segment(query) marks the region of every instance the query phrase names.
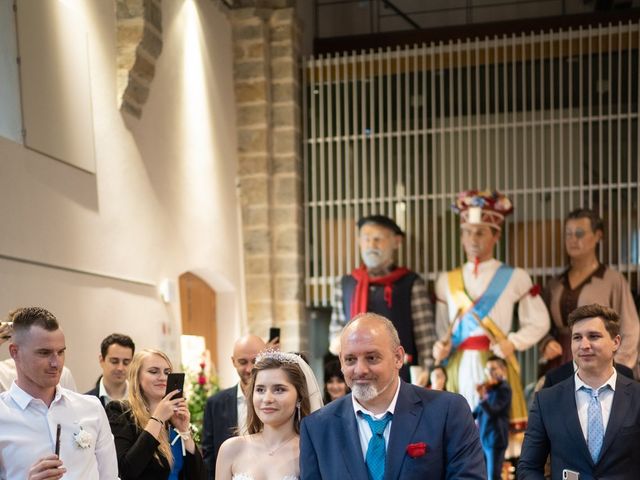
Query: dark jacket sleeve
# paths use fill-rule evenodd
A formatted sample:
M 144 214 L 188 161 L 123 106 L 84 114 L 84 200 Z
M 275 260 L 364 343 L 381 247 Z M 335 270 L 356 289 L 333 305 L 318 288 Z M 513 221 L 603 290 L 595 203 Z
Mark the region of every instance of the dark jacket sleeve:
M 206 480 L 206 471 L 203 458 L 197 446 L 193 454 L 187 451 L 184 459 L 185 463 L 182 471 L 180 477 L 183 480 Z
M 542 417 L 540 405 L 540 392 L 538 392 L 535 398 L 531 409 L 529 413 L 528 426 L 525 435 L 521 454 L 517 469 L 517 478 L 520 480 L 525 479 L 544 480 L 544 468 L 550 449 L 549 438 Z
M 211 478 L 214 478 L 215 466 L 215 456 L 214 433 L 214 414 L 215 396 L 208 398 L 205 407 L 202 435 L 202 450 L 205 463 L 209 472 L 211 472 Z
M 138 431 L 125 403 L 119 402 L 110 402 L 106 409 L 114 438 L 118 462 L 119 473 L 122 480 L 140 478 L 151 462 L 158 462 L 153 456 L 159 444 L 157 439 L 146 431 Z
M 302 419 L 300 435 L 300 455 L 299 459 L 300 473 L 300 480 L 318 480 L 322 478 L 319 466 L 317 455 L 308 428 L 309 418 Z
M 511 398 L 512 394 L 510 388 L 506 382 L 502 382 L 488 398 L 481 400 L 478 406 L 481 408 L 491 417 L 502 415 L 507 415 L 511 404 Z

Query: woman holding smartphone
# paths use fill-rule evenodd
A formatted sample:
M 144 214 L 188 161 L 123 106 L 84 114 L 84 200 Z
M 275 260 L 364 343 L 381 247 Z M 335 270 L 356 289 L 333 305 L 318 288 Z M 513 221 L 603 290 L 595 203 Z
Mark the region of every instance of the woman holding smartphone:
M 172 398 L 181 392 L 177 389 L 166 393 L 168 375 L 172 372 L 172 365 L 166 354 L 157 350 L 144 350 L 135 354 L 128 371 L 128 399 L 122 402 L 115 401 L 108 404 L 106 408 L 114 437 L 118 459 L 119 475 L 122 480 L 168 479 L 173 480 L 196 480 L 205 479 L 205 470 L 202 457 L 190 433 L 190 416 L 185 399 L 181 396 Z

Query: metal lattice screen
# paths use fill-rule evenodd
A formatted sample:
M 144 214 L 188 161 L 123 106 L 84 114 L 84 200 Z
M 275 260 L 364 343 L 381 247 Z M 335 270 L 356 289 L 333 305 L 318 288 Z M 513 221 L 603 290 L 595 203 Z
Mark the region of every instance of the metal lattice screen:
M 496 257 L 527 269 L 539 284 L 565 267 L 561 221 L 569 210 L 584 205 L 597 209 L 605 219 L 606 235 L 600 258 L 624 273 L 637 290 L 640 223 L 638 177 L 639 130 L 638 117 L 639 64 L 638 60 L 639 27 L 638 23 L 543 33 L 307 59 L 303 77 L 306 217 L 306 290 L 308 306 L 328 306 L 334 280 L 359 264 L 354 222 L 368 213 L 383 213 L 394 217 L 408 233 L 399 261 L 419 272 L 428 280 L 463 261 L 456 217 L 448 211 L 456 192 L 464 189 L 494 187 L 506 193 L 515 204 L 515 213 L 508 219 Z
M 306 297 L 308 307 L 329 306 L 335 279 L 360 264 L 354 222 L 365 214 L 382 213 L 393 217 L 408 234 L 398 262 L 419 272 L 431 283 L 439 272 L 453 268 L 465 259 L 459 242 L 458 219 L 448 209 L 458 191 L 471 188 L 497 188 L 510 196 L 516 211 L 507 220 L 496 258 L 529 270 L 535 282 L 543 284 L 566 267 L 563 242 L 563 220 L 567 212 L 582 205 L 596 209 L 605 220 L 605 236 L 599 259 L 622 272 L 638 292 L 640 214 L 638 93 L 640 88 L 639 24 L 630 23 L 480 40 L 310 58 L 303 69 L 306 265 Z M 534 379 L 537 354 L 533 350 L 522 356 L 525 380 Z

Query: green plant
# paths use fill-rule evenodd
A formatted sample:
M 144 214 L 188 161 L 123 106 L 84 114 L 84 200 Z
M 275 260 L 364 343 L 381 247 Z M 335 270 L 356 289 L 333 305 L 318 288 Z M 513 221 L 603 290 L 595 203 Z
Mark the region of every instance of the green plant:
M 204 361 L 199 364 L 200 369 L 197 372 L 189 369 L 185 369 L 189 382 L 189 386 L 186 390 L 187 402 L 190 413 L 194 440 L 197 444 L 201 443 L 202 432 L 206 402 L 210 396 L 218 392 L 219 388 L 215 374 L 208 372 Z

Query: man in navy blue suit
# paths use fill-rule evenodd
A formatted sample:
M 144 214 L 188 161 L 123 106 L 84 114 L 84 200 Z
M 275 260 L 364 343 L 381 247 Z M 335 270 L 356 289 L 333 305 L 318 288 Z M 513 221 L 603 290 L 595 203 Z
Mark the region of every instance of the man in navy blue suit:
M 538 392 L 529 415 L 529 422 L 517 471 L 519 479 L 543 479 L 547 455 L 551 457 L 551 479 L 562 479 L 564 471 L 575 472 L 581 480 L 600 478 L 614 478 L 618 480 L 636 480 L 640 471 L 640 456 L 637 451 L 640 440 L 640 384 L 618 373 L 614 367 L 613 358 L 620 345 L 618 314 L 610 308 L 595 304 L 579 307 L 569 315 L 568 322 L 572 332 L 571 343 L 573 358 L 578 367 L 576 373 L 566 380 Z
M 511 389 L 507 381 L 507 365 L 505 360 L 496 356 L 492 356 L 487 359 L 486 370 L 488 381 L 477 387 L 480 401 L 472 413 L 478 423 L 480 439 L 484 451 L 489 480 L 500 480 L 505 453 L 509 440 L 509 416 L 512 394 Z
M 300 476 L 302 480 L 324 479 L 328 480 L 345 479 L 363 480 L 486 479 L 486 469 L 478 434 L 466 400 L 457 394 L 426 390 L 406 383 L 399 378 L 399 372 L 404 362 L 404 352 L 396 330 L 389 320 L 376 314 L 364 313 L 355 317 L 342 331 L 340 345 L 340 359 L 345 379 L 352 392 L 302 420 L 300 439 Z

